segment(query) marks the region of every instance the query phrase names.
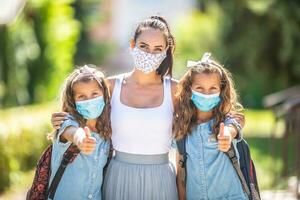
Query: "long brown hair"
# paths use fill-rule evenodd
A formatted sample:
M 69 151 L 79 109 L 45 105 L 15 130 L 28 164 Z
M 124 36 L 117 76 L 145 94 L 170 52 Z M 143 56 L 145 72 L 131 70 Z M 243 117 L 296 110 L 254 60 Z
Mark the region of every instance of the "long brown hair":
M 192 129 L 197 125 L 197 108 L 191 100 L 192 91 L 191 90 L 192 85 L 195 75 L 201 73 L 215 73 L 219 74 L 220 80 L 220 93 L 221 103 L 213 109 L 213 116 L 215 120 L 212 128 L 214 133 L 217 135 L 219 128 L 220 123 L 224 121 L 227 114 L 231 111 L 239 111 L 244 110 L 242 106 L 238 101 L 238 97 L 233 82 L 231 73 L 225 68 L 216 61 L 210 58 L 205 62 L 198 62 L 198 64 L 194 66 L 189 68 L 188 70 L 179 82 L 177 92 L 175 96 L 176 100 L 174 111 L 173 122 L 173 133 L 176 139 L 180 139 L 191 133 Z
M 175 39 L 171 33 L 169 26 L 166 20 L 161 16 L 151 16 L 143 21 L 139 23 L 139 24 L 135 31 L 133 39 L 134 39 L 134 43 L 142 32 L 148 28 L 158 29 L 159 30 L 164 34 L 166 41 L 167 49 L 166 53 L 166 57 L 162 62 L 158 68 L 156 69 L 156 73 L 160 75 L 162 79 L 164 77 L 163 76 L 167 75 L 172 76 L 173 59 L 173 55 L 175 50 Z
M 105 106 L 101 115 L 97 118 L 96 127 L 97 131 L 103 138 L 108 139 L 111 137 L 111 132 L 110 113 L 111 109 L 110 100 L 110 96 L 107 82 L 105 81 L 103 73 L 93 65 L 86 65 L 74 70 L 67 78 L 63 87 L 61 94 L 61 99 L 62 111 L 67 112 L 74 116 L 76 120 L 80 125 L 80 127 L 85 127 L 87 120 L 85 119 L 77 112 L 76 107 L 73 88 L 74 84 L 81 82 L 87 82 L 95 80 L 99 83 L 99 85 L 102 89 L 104 99 L 105 103 Z

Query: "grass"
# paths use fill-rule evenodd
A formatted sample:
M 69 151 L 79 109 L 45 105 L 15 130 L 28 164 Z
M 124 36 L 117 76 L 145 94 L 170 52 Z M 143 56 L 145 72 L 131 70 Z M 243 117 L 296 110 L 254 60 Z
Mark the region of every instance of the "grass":
M 245 126 L 243 130 L 245 137 L 270 137 L 272 132 L 274 132 L 275 118 L 274 114 L 269 110 L 254 110 L 246 109 L 245 112 L 245 116 L 246 122 Z M 281 120 L 276 128 L 275 134 L 277 138 L 278 137 L 282 136 L 282 134 L 284 130 L 284 125 L 282 121 Z

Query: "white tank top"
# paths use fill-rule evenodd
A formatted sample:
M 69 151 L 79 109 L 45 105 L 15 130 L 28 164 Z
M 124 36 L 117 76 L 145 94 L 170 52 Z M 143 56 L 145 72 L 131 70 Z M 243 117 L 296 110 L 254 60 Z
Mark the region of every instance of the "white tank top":
M 112 136 L 112 144 L 114 149 L 118 151 L 135 154 L 142 154 L 146 155 L 163 154 L 170 151 L 172 140 L 172 130 L 173 108 L 171 89 L 171 82 L 170 77 L 165 77 L 163 82 L 164 88 L 164 95 L 162 104 L 160 106 L 152 108 L 138 108 L 130 107 L 121 103 L 120 97 L 123 79 L 125 75 L 123 74 L 116 78 L 115 84 L 111 101 L 111 114 Z

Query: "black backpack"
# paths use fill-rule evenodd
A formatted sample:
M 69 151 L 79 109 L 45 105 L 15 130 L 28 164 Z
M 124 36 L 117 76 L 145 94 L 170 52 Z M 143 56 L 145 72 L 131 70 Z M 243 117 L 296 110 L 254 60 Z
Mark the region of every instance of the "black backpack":
M 237 149 L 239 153 L 240 158 L 239 159 L 239 163 L 234 148 L 232 144 L 231 147 L 227 153 L 226 151 L 226 154 L 230 159 L 237 173 L 242 185 L 244 191 L 248 196 L 249 200 L 260 200 L 260 194 L 257 179 L 255 168 L 254 164 L 251 158 L 250 151 L 249 147 L 247 143 L 243 138 L 241 141 L 237 143 Z M 187 138 L 183 138 L 183 139 L 177 141 L 177 145 L 178 151 L 181 156 L 181 158 L 179 162 L 180 167 L 185 169 L 184 170 L 184 176 L 182 181 L 186 182 L 185 181 L 186 177 L 185 174 L 187 173 L 186 170 L 186 164 L 187 156 L 185 143 Z

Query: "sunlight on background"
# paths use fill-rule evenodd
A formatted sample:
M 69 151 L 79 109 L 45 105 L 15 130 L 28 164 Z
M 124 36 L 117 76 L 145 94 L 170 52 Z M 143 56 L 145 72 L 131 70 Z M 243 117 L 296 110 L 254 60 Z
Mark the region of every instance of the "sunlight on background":
M 0 24 L 5 24 L 9 23 L 15 19 L 15 18 L 23 8 L 26 2 L 26 0 L 1 0 L 0 3 L 1 12 L 0 13 Z

